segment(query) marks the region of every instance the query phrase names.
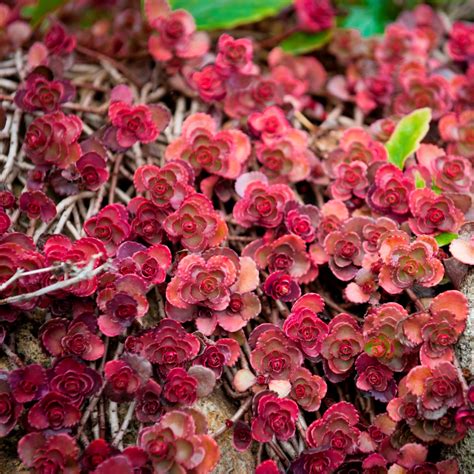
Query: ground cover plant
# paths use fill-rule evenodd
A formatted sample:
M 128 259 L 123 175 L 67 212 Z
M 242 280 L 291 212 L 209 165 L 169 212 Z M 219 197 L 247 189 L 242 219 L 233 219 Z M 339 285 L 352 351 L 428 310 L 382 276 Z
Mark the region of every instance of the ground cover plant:
M 75 2 L 29 1 L 0 3 L 0 311 L 0 434 L 2 450 L 18 460 L 4 472 L 124 474 L 220 472 L 222 439 L 231 436 L 234 453 L 251 452 L 256 474 L 309 473 L 419 474 L 460 472 L 457 459 L 445 455 L 442 448 L 460 443 L 474 425 L 472 373 L 460 366 L 455 348 L 468 323 L 469 305 L 459 287 L 474 261 L 472 194 L 474 146 L 474 36 L 473 11 L 465 3 L 400 5 L 395 2 L 335 2 L 314 0 L 241 3 L 219 0 L 210 12 L 207 2 L 144 0 L 141 5 L 123 0 Z M 220 426 L 211 426 L 206 398 L 223 396 L 234 410 Z

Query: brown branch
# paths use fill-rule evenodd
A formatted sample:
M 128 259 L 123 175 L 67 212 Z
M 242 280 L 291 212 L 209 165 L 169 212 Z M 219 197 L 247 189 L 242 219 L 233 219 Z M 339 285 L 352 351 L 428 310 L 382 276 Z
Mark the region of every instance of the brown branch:
M 123 437 L 129 425 L 131 420 L 132 420 L 135 408 L 137 402 L 135 400 L 130 403 L 125 417 L 120 428 L 112 442 L 113 445 L 116 446 L 121 443 Z
M 140 88 L 143 82 L 138 78 L 123 64 L 119 62 L 107 55 L 101 52 L 93 50 L 87 47 L 78 44 L 76 47 L 76 51 L 95 60 L 99 62 L 103 61 L 107 62 L 119 71 L 131 82 L 136 86 Z
M 26 301 L 57 291 L 57 290 L 67 288 L 79 282 L 90 279 L 97 275 L 106 269 L 108 265 L 107 262 L 94 269 L 93 269 L 97 256 L 91 260 L 88 265 L 81 270 L 77 275 L 69 279 L 59 281 L 51 285 L 49 285 L 33 292 L 13 296 L 0 300 L 0 305 L 13 304 Z
M 19 368 L 21 368 L 25 366 L 24 362 L 23 362 L 17 354 L 4 343 L 2 343 L 1 347 L 7 356 L 8 358 L 12 363 L 14 365 Z
M 223 425 L 214 432 L 211 436 L 214 438 L 216 438 L 228 430 L 230 426 L 241 418 L 251 406 L 252 400 L 253 397 L 250 397 L 243 401 L 240 407 L 233 416 L 228 420 L 233 423 Z

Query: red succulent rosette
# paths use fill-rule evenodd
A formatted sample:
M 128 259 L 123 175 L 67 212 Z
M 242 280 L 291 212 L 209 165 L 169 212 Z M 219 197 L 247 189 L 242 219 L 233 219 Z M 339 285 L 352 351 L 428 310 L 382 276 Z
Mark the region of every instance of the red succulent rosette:
M 285 208 L 285 224 L 289 232 L 300 237 L 302 239 L 307 243 L 314 241 L 316 237 L 316 232 L 321 220 L 320 210 L 315 206 L 311 204 L 303 205 L 298 204 L 296 201 L 290 201 Z
M 382 144 L 374 140 L 369 133 L 360 128 L 349 128 L 344 133 L 337 148 L 331 152 L 325 164 L 328 173 L 331 178 L 343 177 L 345 169 L 349 171 L 350 167 L 341 168 L 342 174 L 338 172 L 338 167 L 343 164 L 350 165 L 355 162 L 361 170 L 365 171 L 364 166 L 368 167 L 377 162 L 383 162 L 387 161 L 387 153 Z
M 264 393 L 258 397 L 255 403 L 256 409 L 256 416 L 253 420 L 252 425 L 252 435 L 253 439 L 259 442 L 267 442 L 272 440 L 273 436 L 282 441 L 286 441 L 294 435 L 295 431 L 295 424 L 299 412 L 297 404 L 291 400 L 283 398 L 279 398 L 272 394 Z
M 332 381 L 336 382 L 347 378 L 355 362 L 356 358 L 363 348 L 363 339 L 360 327 L 354 317 L 344 313 L 341 313 L 331 320 L 328 326 L 329 333 L 322 343 L 321 348 L 321 354 L 324 359 L 324 367 L 326 376 Z
M 313 293 L 307 293 L 301 297 L 294 303 L 290 314 L 286 319 L 283 325 L 283 330 L 288 338 L 296 343 L 300 349 L 307 358 L 314 359 L 319 355 L 323 341 L 326 339 L 329 331 L 327 324 L 320 319 L 316 314 L 324 310 L 324 302 L 320 295 Z
M 24 212 L 30 220 L 41 218 L 45 222 L 50 222 L 57 215 L 55 203 L 41 191 L 27 191 L 22 193 L 19 200 L 19 206 L 22 212 Z
M 98 323 L 99 328 L 102 333 L 108 336 L 116 336 L 123 333 L 137 318 L 141 318 L 147 313 L 149 306 L 146 296 L 147 286 L 144 279 L 134 274 L 127 274 L 118 278 L 111 284 L 99 292 L 97 296 L 97 302 L 99 309 L 104 313 L 99 316 Z
M 384 238 L 380 248 L 380 253 L 383 264 L 379 273 L 379 282 L 383 289 L 391 294 L 401 293 L 405 288 L 409 288 L 416 283 L 426 287 L 432 287 L 439 283 L 443 277 L 444 273 L 444 267 L 437 257 L 438 247 L 437 243 L 434 238 L 424 235 L 418 237 L 414 242 L 410 243 L 410 237 L 404 231 L 396 231 L 391 233 Z
M 357 441 L 360 431 L 356 426 L 359 421 L 359 414 L 352 404 L 345 402 L 338 402 L 330 407 L 324 414 L 323 417 L 310 424 L 306 433 L 306 441 L 311 448 L 319 448 L 328 446 L 332 449 L 339 451 L 343 456 L 354 453 L 357 448 Z
M 260 138 L 264 143 L 269 144 L 274 140 L 282 138 L 291 127 L 282 109 L 277 106 L 272 106 L 267 108 L 262 112 L 253 112 L 248 118 L 248 124 L 252 132 Z
M 294 200 L 294 196 L 293 192 L 287 185 L 281 184 L 277 184 L 269 185 L 257 179 L 249 173 L 248 175 L 242 175 L 236 183 L 236 189 L 241 198 L 234 206 L 233 212 L 234 218 L 241 226 L 248 228 L 257 225 L 267 228 L 275 228 L 281 223 L 284 215 L 284 207 L 288 201 Z
M 355 366 L 358 376 L 356 386 L 361 390 L 367 392 L 376 399 L 386 403 L 395 396 L 397 388 L 396 382 L 393 377 L 393 372 L 375 358 L 370 357 L 366 354 L 362 354 L 357 358 Z
M 154 380 L 150 379 L 139 388 L 136 393 L 136 399 L 137 403 L 135 411 L 135 415 L 141 423 L 153 422 L 157 422 L 165 411 L 162 405 L 160 395 L 161 397 L 162 390 L 161 386 L 156 382 Z
M 251 257 L 256 262 L 258 269 L 263 269 L 268 268 L 269 272 L 281 271 L 286 272 L 297 281 L 308 273 L 310 269 L 310 260 L 306 250 L 306 245 L 302 238 L 295 235 L 285 235 L 277 239 L 267 243 L 264 239 L 258 239 L 246 246 L 242 252 L 243 256 Z
M 62 103 L 69 101 L 74 96 L 75 90 L 73 86 L 69 81 L 63 80 L 55 80 L 52 71 L 44 67 L 37 68 L 28 75 L 22 87 L 16 92 L 14 100 L 18 107 L 28 112 L 40 110 L 47 113 L 52 112 L 58 109 Z
M 227 93 L 225 79 L 220 73 L 216 65 L 210 64 L 205 66 L 201 69 L 192 73 L 191 78 L 193 86 L 198 92 L 201 99 L 205 102 L 210 102 L 223 100 Z
M 363 328 L 364 342 L 364 350 L 367 355 L 376 359 L 391 370 L 399 372 L 403 370 L 406 366 L 408 349 L 401 343 L 405 342 L 398 334 L 398 330 L 403 321 L 408 318 L 408 313 L 402 306 L 396 303 L 385 303 L 373 309 L 369 312 L 364 320 Z
M 80 135 L 82 131 L 82 122 L 77 116 L 71 115 L 66 116 L 64 113 L 57 111 L 35 118 L 28 128 L 25 137 L 25 152 L 27 157 L 36 165 L 54 166 L 63 169 L 76 162 L 80 157 L 81 150 L 78 141 Z
M 200 350 L 201 346 L 199 339 L 192 334 L 187 333 L 181 324 L 171 319 L 164 319 L 153 329 L 146 332 L 140 336 L 137 342 L 137 348 L 136 352 L 140 353 L 154 365 L 158 366 L 161 372 L 166 374 L 170 370 L 175 367 L 180 367 L 189 362 L 197 356 Z M 126 342 L 125 346 L 128 347 L 130 336 Z
M 43 325 L 40 330 L 40 338 L 46 350 L 52 355 L 56 357 L 64 355 L 73 355 L 87 361 L 99 359 L 104 353 L 104 344 L 100 338 L 96 335 L 97 327 L 97 323 L 94 316 L 90 314 L 90 317 L 79 317 L 71 321 L 64 318 L 52 318 Z
M 81 413 L 74 400 L 59 392 L 51 391 L 42 397 L 28 412 L 28 423 L 34 428 L 38 430 L 58 430 L 69 429 L 79 423 L 81 417 Z
M 417 109 L 424 107 L 429 107 L 431 108 L 434 119 L 438 119 L 451 109 L 451 97 L 449 93 L 449 84 L 444 77 L 436 75 L 425 77 L 421 75 L 413 75 L 401 81 L 403 89 L 403 92 L 396 96 L 393 104 L 394 112 L 398 114 L 407 114 Z
M 299 26 L 305 31 L 316 32 L 330 28 L 333 24 L 335 13 L 329 0 L 321 0 L 317 2 L 310 0 L 296 0 L 295 5 Z
M 230 34 L 222 34 L 219 38 L 217 46 L 217 55 L 215 63 L 220 75 L 227 77 L 234 74 L 249 75 L 253 75 L 258 72 L 258 68 L 253 62 L 253 42 L 247 38 L 234 39 Z
M 23 405 L 16 401 L 15 394 L 14 396 L 15 384 L 13 390 L 10 387 L 10 383 L 6 381 L 8 376 L 6 372 L 2 371 L 0 374 L 0 434 L 1 437 L 5 437 L 14 429 L 23 410 Z M 19 390 L 16 394 L 20 395 Z
M 300 367 L 293 372 L 290 377 L 291 387 L 290 397 L 303 409 L 306 411 L 311 412 L 317 411 L 320 407 L 321 401 L 325 396 L 327 391 L 327 385 L 323 378 L 317 375 L 314 375 L 307 369 Z
M 41 398 L 48 390 L 47 378 L 45 369 L 40 364 L 31 364 L 22 368 L 15 369 L 8 373 L 8 383 L 12 391 L 13 396 L 18 403 L 26 403 Z
M 409 371 L 406 381 L 406 385 L 410 393 L 416 396 L 419 403 L 419 409 L 422 417 L 431 420 L 435 420 L 439 419 L 445 415 L 449 408 L 456 408 L 462 406 L 464 402 L 464 395 L 459 374 L 455 367 L 449 362 L 441 362 L 432 368 L 424 366 L 416 366 Z
M 154 204 L 166 211 L 171 209 L 177 210 L 185 198 L 195 192 L 192 186 L 194 183 L 194 174 L 193 170 L 187 162 L 178 159 L 169 162 L 162 167 L 151 165 L 145 165 L 138 168 L 134 175 L 134 184 L 138 192 L 146 193 Z
M 194 19 L 190 13 L 184 10 L 172 11 L 170 6 L 166 0 L 147 0 L 144 6 L 146 15 L 148 22 L 155 32 L 149 39 L 148 46 L 151 55 L 158 61 L 169 61 L 175 58 L 190 59 L 202 56 L 209 50 L 209 36 L 204 32 L 197 32 Z
M 163 392 L 164 397 L 168 402 L 188 406 L 193 405 L 197 398 L 197 389 L 198 381 L 193 377 L 189 375 L 187 371 L 181 368 L 173 368 L 166 376 Z
M 180 159 L 189 162 L 198 175 L 203 169 L 209 173 L 231 179 L 235 179 L 241 174 L 243 166 L 250 154 L 250 142 L 248 138 L 243 132 L 233 129 L 218 131 L 216 121 L 209 115 L 201 113 L 196 113 L 187 118 L 183 124 L 181 136 L 168 145 L 165 152 L 166 161 Z
M 344 456 L 340 451 L 333 449 L 309 449 L 302 452 L 291 464 L 291 469 L 294 474 L 318 473 L 323 474 L 329 474 L 336 471 L 336 470 L 344 461 Z
M 415 190 L 411 192 L 409 197 L 410 209 L 413 217 L 408 220 L 411 230 L 417 235 L 437 235 L 444 232 L 456 233 L 464 222 L 464 214 L 455 204 L 451 198 L 447 196 L 439 196 L 429 189 L 425 188 Z
M 313 160 L 314 156 L 308 149 L 308 139 L 307 134 L 299 130 L 291 128 L 285 132 L 283 138 L 273 139 L 268 142 L 257 142 L 255 147 L 257 159 L 262 166 L 261 171 L 273 182 L 288 182 L 292 183 L 301 181 L 307 178 L 310 172 L 310 164 Z
M 158 423 L 142 429 L 139 434 L 139 445 L 149 455 L 155 472 L 183 472 L 187 470 L 196 470 L 196 472 L 210 472 L 215 466 L 219 458 L 219 448 L 217 444 L 206 432 L 205 425 L 194 420 L 192 413 L 175 410 L 165 414 Z
M 103 136 L 104 144 L 114 150 L 125 150 L 138 142 L 145 144 L 155 141 L 159 135 L 166 127 L 170 120 L 170 112 L 166 107 L 160 104 L 146 104 L 132 105 L 132 98 L 127 89 L 122 86 L 117 86 L 112 92 L 110 105 L 108 110 L 108 114 L 111 124 L 104 132 Z
M 133 216 L 130 223 L 131 229 L 131 236 L 142 239 L 149 244 L 157 244 L 162 242 L 164 236 L 164 232 L 162 228 L 162 223 L 168 214 L 166 211 L 159 207 L 150 200 L 142 197 L 135 197 L 128 203 L 127 208 L 128 212 Z
M 151 364 L 147 361 L 139 356 L 133 355 L 124 355 L 121 360 L 111 360 L 105 364 L 104 371 L 106 381 L 105 392 L 111 400 L 119 403 L 134 399 L 136 392 L 143 384 L 147 382 L 151 374 Z
M 20 458 L 25 465 L 34 472 L 41 472 L 49 469 L 66 472 L 79 472 L 80 468 L 78 462 L 80 451 L 75 440 L 67 434 L 61 433 L 48 436 L 41 432 L 34 432 L 26 435 L 21 439 L 18 445 L 18 452 Z
M 293 301 L 297 299 L 301 294 L 301 290 L 297 282 L 287 273 L 283 271 L 275 271 L 268 276 L 264 283 L 263 288 L 266 294 L 275 300 L 280 300 L 284 302 Z
M 100 388 L 102 381 L 101 376 L 93 369 L 88 367 L 82 362 L 78 361 L 72 357 L 67 357 L 58 360 L 49 372 L 49 385 L 51 390 L 61 394 L 70 399 L 74 406 L 79 408 L 83 403 L 87 399 L 94 395 Z
M 471 137 L 474 120 L 474 110 L 464 110 L 458 113 L 448 113 L 441 118 L 438 125 L 440 135 L 444 141 L 448 142 L 448 151 L 449 153 L 463 156 L 467 158 L 472 158 L 474 155 L 474 148 Z
M 129 237 L 131 231 L 129 221 L 129 217 L 126 208 L 120 204 L 111 204 L 106 206 L 96 215 L 88 219 L 84 224 L 84 229 L 87 235 L 91 237 L 95 237 L 103 243 L 107 251 L 107 256 L 114 256 L 119 245 Z
M 474 28 L 471 23 L 457 21 L 453 23 L 450 33 L 449 31 L 450 37 L 447 49 L 451 58 L 456 61 L 471 61 L 474 56 Z
M 75 49 L 77 40 L 75 36 L 68 33 L 64 25 L 58 22 L 56 22 L 49 28 L 44 37 L 44 44 L 52 54 L 61 55 L 66 55 L 70 53 Z
M 118 449 L 111 446 L 108 442 L 101 438 L 92 440 L 92 441 L 84 450 L 81 457 L 80 464 L 84 470 L 94 471 L 98 466 L 111 457 L 114 456 L 120 452 Z
M 406 175 L 398 168 L 391 164 L 387 164 L 379 167 L 375 175 L 374 182 L 368 190 L 367 202 L 372 209 L 377 212 L 398 221 L 404 220 L 407 216 L 409 212 L 409 194 L 414 188 L 413 180 Z
M 263 325 L 268 327 L 263 328 L 262 325 L 252 332 L 251 339 L 255 340 L 255 348 L 251 351 L 250 362 L 252 367 L 258 375 L 263 375 L 273 380 L 288 380 L 290 376 L 296 369 L 302 365 L 303 357 L 300 351 L 294 343 L 289 339 L 285 335 L 281 330 L 271 325 Z
M 162 283 L 166 278 L 167 272 L 171 265 L 172 256 L 168 247 L 161 244 L 156 244 L 148 248 L 132 241 L 128 241 L 121 244 L 117 250 L 116 257 L 114 261 L 118 272 L 124 275 L 132 273 L 142 278 L 148 286 L 152 286 Z
M 165 219 L 163 223 L 163 228 L 171 240 L 176 241 L 180 241 L 183 246 L 193 252 L 201 252 L 209 248 L 218 246 L 227 236 L 228 232 L 228 228 L 226 223 L 219 213 L 215 211 L 211 201 L 203 195 L 195 193 L 183 200 L 179 208 Z

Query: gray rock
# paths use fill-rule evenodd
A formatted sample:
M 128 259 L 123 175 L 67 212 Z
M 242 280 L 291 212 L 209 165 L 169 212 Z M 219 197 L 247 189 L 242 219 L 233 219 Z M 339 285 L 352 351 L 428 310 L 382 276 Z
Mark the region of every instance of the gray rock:
M 467 296 L 469 303 L 469 314 L 465 331 L 458 341 L 456 348 L 456 354 L 461 368 L 474 372 L 474 362 L 473 358 L 474 346 L 474 267 L 470 269 L 461 285 L 460 290 Z M 470 474 L 474 473 L 474 431 L 470 430 L 464 439 L 455 446 L 444 448 L 444 458 L 454 457 L 458 460 L 461 474 Z
M 253 473 L 256 465 L 256 457 L 254 452 L 250 449 L 245 452 L 239 452 L 235 450 L 232 444 L 232 430 L 228 430 L 216 439 L 221 451 L 221 455 L 217 467 L 213 470 L 213 474 L 232 474 Z M 225 421 L 233 416 L 238 407 L 233 406 L 228 400 L 221 389 L 215 391 L 209 396 L 198 400 L 194 406 L 205 414 L 208 423 L 209 433 L 217 431 L 225 422 Z

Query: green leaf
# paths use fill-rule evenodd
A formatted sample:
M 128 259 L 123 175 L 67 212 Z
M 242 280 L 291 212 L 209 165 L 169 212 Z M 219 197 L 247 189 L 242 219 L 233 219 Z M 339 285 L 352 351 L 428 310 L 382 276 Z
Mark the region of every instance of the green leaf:
M 363 37 L 370 37 L 382 34 L 388 24 L 394 21 L 400 10 L 394 3 L 393 0 L 367 0 L 360 5 L 346 5 L 349 12 L 343 21 L 341 27 L 358 29 Z
M 297 32 L 291 35 L 283 41 L 280 45 L 285 52 L 295 55 L 304 54 L 320 48 L 329 42 L 332 36 L 332 29 L 328 29 L 314 34 L 301 32 Z
M 23 8 L 22 13 L 25 17 L 29 17 L 32 25 L 35 26 L 39 25 L 44 18 L 49 14 L 58 9 L 65 4 L 69 0 L 38 0 L 36 4 L 28 7 L 30 8 Z
M 384 32 L 385 26 L 389 23 L 389 19 L 380 18 L 374 15 L 372 11 L 369 7 L 361 6 L 353 6 L 345 19 L 343 20 L 342 25 L 345 28 L 349 28 L 358 29 L 363 37 L 369 37 L 382 34 Z
M 415 185 L 416 189 L 421 189 L 426 187 L 426 183 L 424 179 L 419 171 L 415 171 L 414 175 L 415 179 Z
M 450 243 L 459 236 L 457 235 L 459 234 L 447 232 L 443 232 L 435 237 L 435 239 L 440 247 L 444 246 Z
M 206 0 L 170 0 L 170 4 L 173 9 L 184 9 L 190 12 L 193 16 L 199 29 L 204 30 L 227 29 L 240 25 L 259 21 L 267 17 L 275 15 L 284 8 L 292 4 L 293 0 L 216 0 L 212 1 Z
M 419 145 L 428 132 L 431 118 L 431 108 L 418 109 L 401 119 L 397 125 L 389 140 L 385 145 L 389 156 L 388 161 L 403 170 L 407 158 L 418 149 Z
M 432 187 L 433 192 L 434 192 L 439 195 L 442 194 L 442 190 L 437 185 L 433 184 Z

